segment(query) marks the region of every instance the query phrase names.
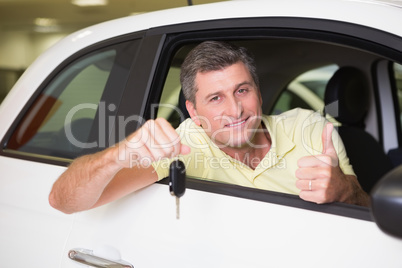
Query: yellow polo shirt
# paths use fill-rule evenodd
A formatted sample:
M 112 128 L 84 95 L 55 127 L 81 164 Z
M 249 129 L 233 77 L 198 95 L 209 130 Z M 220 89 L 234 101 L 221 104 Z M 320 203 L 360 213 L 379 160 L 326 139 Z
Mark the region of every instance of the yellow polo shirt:
M 278 115 L 272 116 L 263 115 L 262 120 L 270 134 L 272 142 L 270 150 L 254 170 L 223 152 L 214 144 L 201 127 L 197 126 L 191 119 L 185 120 L 176 130 L 180 135 L 182 143 L 191 147 L 191 153 L 187 155 L 180 155 L 179 159 L 183 161 L 186 167 L 186 175 L 193 177 L 214 181 L 292 194 L 298 194 L 300 190 L 295 187 L 297 179 L 295 175 L 298 159 L 304 156 L 322 154 L 322 133 L 326 120 L 317 112 L 297 108 Z M 355 175 L 349 161 L 343 144 L 337 132 L 333 131 L 332 136 L 334 145 L 338 155 L 340 167 L 345 174 Z M 169 165 L 172 160 L 168 159 L 163 159 L 152 164 L 161 180 L 169 175 Z M 253 161 L 251 158 L 244 161 Z

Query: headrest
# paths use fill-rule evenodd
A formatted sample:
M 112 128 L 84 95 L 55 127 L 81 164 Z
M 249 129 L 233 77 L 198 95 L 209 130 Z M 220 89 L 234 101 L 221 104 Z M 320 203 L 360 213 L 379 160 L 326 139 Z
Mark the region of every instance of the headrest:
M 342 67 L 337 70 L 329 81 L 326 88 L 324 100 L 326 105 L 325 112 L 333 117 L 344 125 L 363 125 L 364 119 L 367 113 L 369 106 L 369 89 L 364 74 L 359 69 L 352 67 Z

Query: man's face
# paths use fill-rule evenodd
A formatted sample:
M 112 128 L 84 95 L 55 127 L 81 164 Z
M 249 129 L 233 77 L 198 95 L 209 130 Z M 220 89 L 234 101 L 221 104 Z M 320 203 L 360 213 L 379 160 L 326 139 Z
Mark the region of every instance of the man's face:
M 196 76 L 195 82 L 198 89 L 196 95 L 196 107 L 189 101 L 186 102 L 187 109 L 191 117 L 196 124 L 202 126 L 210 138 L 220 147 L 240 147 L 249 146 L 257 130 L 261 126 L 262 102 L 260 92 L 256 86 L 249 71 L 241 61 L 222 70 L 199 73 Z

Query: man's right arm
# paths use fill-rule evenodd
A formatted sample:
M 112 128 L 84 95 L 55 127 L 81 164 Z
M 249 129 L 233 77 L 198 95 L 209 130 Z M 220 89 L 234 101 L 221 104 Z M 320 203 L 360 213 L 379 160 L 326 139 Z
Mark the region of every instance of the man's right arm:
M 190 148 L 181 144 L 179 136 L 169 123 L 164 119 L 148 120 L 141 128 L 116 145 L 105 150 L 91 155 L 87 155 L 76 159 L 54 184 L 51 192 L 49 196 L 49 202 L 51 206 L 65 213 L 72 213 L 90 209 L 99 206 L 117 199 L 153 183 L 158 179 L 156 173 L 150 163 L 165 157 L 171 158 L 181 154 L 186 154 L 190 152 Z

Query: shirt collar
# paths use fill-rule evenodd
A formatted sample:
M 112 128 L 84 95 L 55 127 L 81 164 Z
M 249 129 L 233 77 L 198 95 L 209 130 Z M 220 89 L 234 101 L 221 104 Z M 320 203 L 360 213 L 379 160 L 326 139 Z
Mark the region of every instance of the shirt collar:
M 270 135 L 271 139 L 271 147 L 270 151 L 274 153 L 279 157 L 283 157 L 287 153 L 295 147 L 294 142 L 289 138 L 284 129 L 284 127 L 281 121 L 285 119 L 280 116 L 271 116 L 263 115 L 262 119 Z

